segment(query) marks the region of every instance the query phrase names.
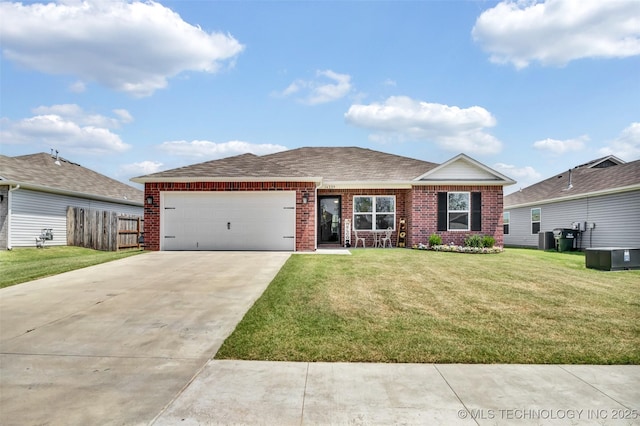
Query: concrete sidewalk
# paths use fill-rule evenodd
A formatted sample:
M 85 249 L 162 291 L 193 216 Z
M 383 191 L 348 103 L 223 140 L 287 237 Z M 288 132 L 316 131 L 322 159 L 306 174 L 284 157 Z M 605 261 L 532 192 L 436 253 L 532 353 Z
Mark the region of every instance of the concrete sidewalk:
M 640 366 L 518 365 L 394 364 L 265 362 L 212 360 L 190 385 L 152 424 L 157 425 L 261 424 L 268 425 L 335 424 L 340 425 L 393 424 L 428 425 L 640 425 Z

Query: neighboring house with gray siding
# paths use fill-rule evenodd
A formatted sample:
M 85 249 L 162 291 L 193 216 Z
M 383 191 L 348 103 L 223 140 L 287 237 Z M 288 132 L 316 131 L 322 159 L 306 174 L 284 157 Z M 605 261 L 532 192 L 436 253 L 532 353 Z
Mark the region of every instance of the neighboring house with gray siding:
M 66 215 L 68 206 L 111 211 L 126 215 L 143 216 L 143 192 L 140 190 L 54 155 L 40 153 L 38 154 L 10 157 L 0 155 L 0 249 L 4 250 L 16 247 L 35 247 L 35 237 L 40 235 L 42 228 L 52 228 L 54 239 L 47 241 L 45 245 L 67 245 Z
M 577 249 L 596 247 L 640 247 L 640 160 L 627 163 L 613 156 L 607 156 L 576 167 L 504 197 L 504 238 L 505 246 L 520 247 L 539 247 L 539 232 L 551 231 L 556 228 L 579 228 L 580 232 L 576 244 Z

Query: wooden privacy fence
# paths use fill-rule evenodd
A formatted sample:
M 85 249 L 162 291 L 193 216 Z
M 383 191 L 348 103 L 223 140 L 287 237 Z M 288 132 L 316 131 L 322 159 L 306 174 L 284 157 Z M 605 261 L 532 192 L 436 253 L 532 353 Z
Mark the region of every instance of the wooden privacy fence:
M 67 210 L 67 245 L 89 248 L 105 251 L 115 251 L 126 248 L 142 248 L 141 237 L 143 233 L 143 219 L 138 216 L 119 216 L 117 212 L 69 206 Z

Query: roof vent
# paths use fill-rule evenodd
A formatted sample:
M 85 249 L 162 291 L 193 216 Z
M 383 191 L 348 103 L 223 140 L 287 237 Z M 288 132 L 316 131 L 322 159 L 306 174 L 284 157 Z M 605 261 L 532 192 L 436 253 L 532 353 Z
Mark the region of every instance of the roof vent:
M 54 165 L 55 164 L 61 167 L 61 164 L 59 160 L 59 151 L 57 150 L 55 150 L 55 156 L 54 154 L 54 150 L 55 149 L 51 148 L 51 157 L 55 159 Z
M 562 191 L 567 191 L 572 189 L 573 188 L 572 181 L 572 169 L 569 169 L 568 172 L 568 186 Z M 563 176 L 558 176 L 561 177 Z

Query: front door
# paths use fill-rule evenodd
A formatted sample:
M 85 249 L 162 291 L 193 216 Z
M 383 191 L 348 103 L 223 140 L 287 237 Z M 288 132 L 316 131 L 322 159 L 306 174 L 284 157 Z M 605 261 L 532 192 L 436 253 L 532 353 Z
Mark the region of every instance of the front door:
M 341 196 L 319 196 L 318 225 L 318 244 L 341 244 Z

